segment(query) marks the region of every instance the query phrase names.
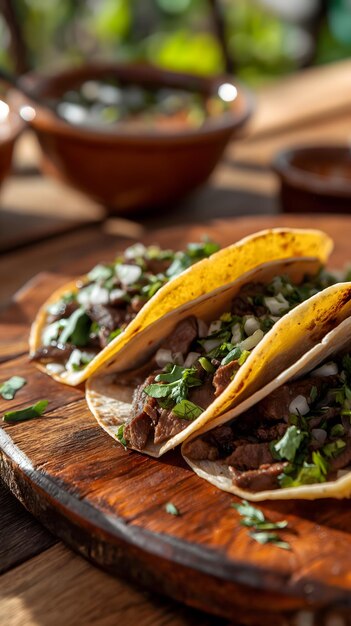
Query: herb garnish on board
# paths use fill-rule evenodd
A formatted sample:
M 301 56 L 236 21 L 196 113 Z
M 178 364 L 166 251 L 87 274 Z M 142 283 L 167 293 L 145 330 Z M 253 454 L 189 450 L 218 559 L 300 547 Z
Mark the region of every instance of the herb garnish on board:
M 10 423 L 15 423 L 28 420 L 39 417 L 43 414 L 49 402 L 48 400 L 41 400 L 35 404 L 19 410 L 11 411 L 6 412 L 3 416 L 3 421 Z
M 14 376 L 9 379 L 3 382 L 0 386 L 0 394 L 4 399 L 9 400 L 14 399 L 16 392 L 22 388 L 27 383 L 26 379 L 20 376 Z
M 244 500 L 239 504 L 232 504 L 231 506 L 237 510 L 242 517 L 240 524 L 248 528 L 252 528 L 252 530 L 249 534 L 251 538 L 261 544 L 271 543 L 282 549 L 288 550 L 292 549 L 289 543 L 281 539 L 277 532 L 271 532 L 274 531 L 279 531 L 286 528 L 288 526 L 288 522 L 284 520 L 276 522 L 271 522 L 266 519 L 264 513 L 259 509 L 253 506 L 248 501 Z

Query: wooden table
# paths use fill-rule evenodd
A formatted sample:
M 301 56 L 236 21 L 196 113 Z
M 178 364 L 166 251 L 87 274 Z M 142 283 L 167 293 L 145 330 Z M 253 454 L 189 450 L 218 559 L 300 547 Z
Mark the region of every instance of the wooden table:
M 347 61 L 324 68 L 308 70 L 264 89 L 257 94 L 257 112 L 245 137 L 230 147 L 208 186 L 170 211 L 161 211 L 143 218 L 130 220 L 114 218 L 103 222 L 103 209 L 74 192 L 38 174 L 38 150 L 31 135 L 24 135 L 17 148 L 15 171 L 2 190 L 0 218 L 0 294 L 2 305 L 29 279 L 40 270 L 58 271 L 69 260 L 75 272 L 80 273 L 89 268 L 89 252 L 97 241 L 104 241 L 97 233 L 104 232 L 121 244 L 124 238 L 138 238 L 156 228 L 193 223 L 203 224 L 207 220 L 262 215 L 264 222 L 254 216 L 247 227 L 252 230 L 268 223 L 264 216 L 277 214 L 279 209 L 276 198 L 277 182 L 269 167 L 272 156 L 280 147 L 295 143 L 346 142 L 351 128 L 351 62 Z M 138 589 L 124 580 L 117 580 L 98 570 L 70 551 L 34 520 L 0 482 L 0 574 L 0 624 L 4 626 L 75 625 L 94 623 L 99 625 L 126 624 L 183 626 L 224 624 L 225 622 Z M 313 624 L 313 616 L 307 612 L 294 618 L 294 624 L 301 626 Z M 338 626 L 338 615 L 325 618 L 325 624 Z

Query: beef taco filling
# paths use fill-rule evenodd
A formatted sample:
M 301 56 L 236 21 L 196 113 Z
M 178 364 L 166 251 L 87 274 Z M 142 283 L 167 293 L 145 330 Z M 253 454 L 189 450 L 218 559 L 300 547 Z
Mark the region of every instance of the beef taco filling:
M 270 284 L 253 283 L 245 285 L 233 300 L 230 309 L 209 324 L 192 316 L 181 321 L 170 336 L 165 339 L 153 358 L 143 370 L 143 376 L 133 381 L 137 386 L 133 398 L 131 419 L 128 424 L 119 426 L 118 438 L 123 444 L 141 450 L 149 443 L 160 444 L 170 439 L 186 428 L 190 422 L 199 417 L 229 385 L 252 351 L 278 320 L 296 306 L 322 289 L 335 282 L 335 278 L 322 271 L 312 278 L 307 278 L 299 285 L 293 284 L 286 276 L 275 277 Z M 116 377 L 116 384 L 122 380 Z
M 119 257 L 111 264 L 99 264 L 88 273 L 85 279 L 77 283 L 77 290 L 65 293 L 59 300 L 48 307 L 46 320 L 41 339 L 41 346 L 31 359 L 46 364 L 47 369 L 59 374 L 65 371 L 81 371 L 105 347 L 127 327 L 148 300 L 167 282 L 198 261 L 208 257 L 219 249 L 218 245 L 210 240 L 199 243 L 191 243 L 183 253 L 160 249 L 157 245 L 147 247 L 139 243 L 126 249 L 123 256 Z
M 218 461 L 229 467 L 233 484 L 243 490 L 255 492 L 285 488 L 289 488 L 335 480 L 351 469 L 351 354 L 346 354 L 317 368 L 306 377 L 284 384 L 230 424 L 221 426 L 184 445 L 184 453 L 189 459 Z

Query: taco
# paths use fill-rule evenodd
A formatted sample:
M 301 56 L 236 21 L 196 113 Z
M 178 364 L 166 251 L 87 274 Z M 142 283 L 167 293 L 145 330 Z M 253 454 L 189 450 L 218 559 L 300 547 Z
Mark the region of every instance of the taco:
M 293 256 L 314 256 L 324 263 L 333 247 L 329 237 L 320 231 L 277 229 L 259 233 L 219 251 L 217 245 L 209 241 L 199 244 L 189 244 L 185 252 L 175 252 L 154 246 L 146 247 L 139 243 L 127 249 L 122 257 L 109 264 L 99 264 L 85 276 L 64 286 L 55 292 L 40 309 L 32 326 L 30 337 L 30 355 L 39 367 L 58 381 L 73 385 L 81 383 L 109 358 L 114 355 L 136 335 L 172 311 L 222 285 L 228 283 L 265 260 Z
M 133 341 L 103 368 L 90 378 L 87 384 L 87 400 L 89 407 L 101 426 L 113 437 L 118 439 L 123 445 L 158 457 L 177 445 L 216 416 L 232 410 L 241 402 L 278 375 L 286 366 L 286 353 L 292 363 L 319 342 L 326 332 L 345 318 L 351 309 L 351 284 L 325 287 L 336 279 L 322 271 L 318 271 L 319 263 L 312 259 L 294 259 L 267 263 L 247 273 L 230 285 L 220 288 L 164 318 L 139 336 L 138 341 Z
M 331 331 L 314 347 L 273 381 L 257 392 L 230 415 L 222 416 L 212 421 L 211 429 L 205 428 L 193 439 L 183 444 L 182 451 L 184 458 L 197 474 L 221 489 L 249 500 L 314 499 L 331 497 L 344 498 L 351 496 L 351 318 L 349 317 Z M 346 294 L 348 288 L 345 283 L 341 290 Z

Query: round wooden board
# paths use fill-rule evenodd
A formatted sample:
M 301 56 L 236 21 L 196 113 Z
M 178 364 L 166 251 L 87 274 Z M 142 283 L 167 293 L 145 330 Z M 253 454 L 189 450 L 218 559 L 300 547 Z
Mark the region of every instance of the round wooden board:
M 234 618 L 248 624 L 286 624 L 287 617 L 299 609 L 328 610 L 333 606 L 347 612 L 351 607 L 351 578 L 349 572 L 351 553 L 351 506 L 349 501 L 285 502 L 264 504 L 261 508 L 270 520 L 288 519 L 290 529 L 283 533 L 293 549 L 285 552 L 272 545 L 261 546 L 250 538 L 246 529 L 240 526 L 238 514 L 231 506 L 235 499 L 200 480 L 182 461 L 178 450 L 156 460 L 123 449 L 101 430 L 87 409 L 83 387 L 77 389 L 61 386 L 39 371 L 27 360 L 26 343 L 30 324 L 38 308 L 52 290 L 65 280 L 62 276 L 41 274 L 17 295 L 13 303 L 0 317 L 0 337 L 1 345 L 0 382 L 15 374 L 24 376 L 28 382 L 13 401 L 0 400 L 0 410 L 18 409 L 44 398 L 49 399 L 48 411 L 42 418 L 14 425 L 2 424 L 0 431 L 0 465 L 2 478 L 24 505 L 53 532 L 81 554 L 111 573 L 126 576 L 155 591 L 167 594 L 181 601 L 227 618 Z M 254 218 L 215 222 L 201 227 L 154 232 L 144 240 L 177 247 L 206 233 L 224 245 L 262 228 L 284 225 L 322 228 L 335 239 L 336 247 L 330 266 L 342 266 L 351 257 L 350 238 L 351 217 L 284 216 L 277 218 Z M 92 263 L 113 257 L 117 249 L 111 239 L 98 234 L 96 252 L 81 250 L 87 255 L 87 271 Z M 165 503 L 172 501 L 182 514 L 176 517 L 165 512 Z M 72 266 L 66 268 L 67 275 L 75 272 Z

